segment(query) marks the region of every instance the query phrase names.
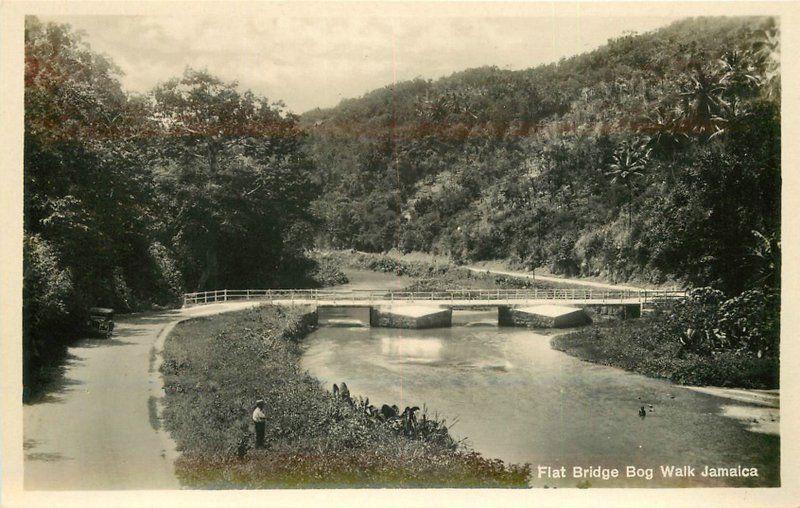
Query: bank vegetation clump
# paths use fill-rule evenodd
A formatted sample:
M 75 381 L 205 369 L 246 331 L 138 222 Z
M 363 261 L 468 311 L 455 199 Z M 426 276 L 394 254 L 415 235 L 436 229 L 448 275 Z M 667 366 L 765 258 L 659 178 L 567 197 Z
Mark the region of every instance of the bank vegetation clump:
M 366 410 L 368 402 L 334 395 L 300 367 L 300 341 L 315 325 L 309 309 L 266 306 L 255 309 L 189 321 L 178 325 L 166 341 L 162 369 L 166 390 L 164 422 L 182 453 L 176 464 L 177 474 L 186 485 L 207 488 L 375 487 L 526 487 L 529 465 L 508 465 L 498 460 L 488 460 L 450 437 L 445 422 L 423 414 L 424 431 L 410 432 L 395 420 L 381 420 Z M 253 402 L 261 397 L 267 402 L 266 449 L 254 449 L 251 415 Z
M 347 275 L 342 270 L 340 264 L 329 258 L 321 258 L 312 260 L 316 266 L 311 272 L 311 277 L 316 287 L 327 287 L 345 284 L 349 282 Z
M 747 388 L 772 389 L 779 387 L 779 307 L 777 294 L 758 290 L 747 291 L 736 297 L 726 299 L 721 292 L 708 288 L 691 290 L 686 299 L 657 306 L 653 313 L 637 320 L 600 324 L 575 332 L 554 337 L 553 347 L 584 360 L 619 367 L 653 377 L 665 378 L 679 384 Z

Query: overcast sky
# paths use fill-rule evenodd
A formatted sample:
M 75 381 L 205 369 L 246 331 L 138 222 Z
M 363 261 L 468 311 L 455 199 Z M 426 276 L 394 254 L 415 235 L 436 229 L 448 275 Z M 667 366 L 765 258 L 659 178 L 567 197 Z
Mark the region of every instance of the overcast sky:
M 284 101 L 291 111 L 300 113 L 316 107 L 333 107 L 343 98 L 357 97 L 373 89 L 416 77 L 437 78 L 468 68 L 486 65 L 509 69 L 524 69 L 590 50 L 628 31 L 645 32 L 671 23 L 677 17 L 648 17 L 622 18 L 569 16 L 563 17 L 391 17 L 313 17 L 201 16 L 194 15 L 178 17 L 117 16 L 40 16 L 41 20 L 65 22 L 82 31 L 93 49 L 109 55 L 124 72 L 123 84 L 130 91 L 145 92 L 158 83 L 181 74 L 186 66 L 204 68 L 228 81 L 237 80 L 240 84 L 272 99 Z

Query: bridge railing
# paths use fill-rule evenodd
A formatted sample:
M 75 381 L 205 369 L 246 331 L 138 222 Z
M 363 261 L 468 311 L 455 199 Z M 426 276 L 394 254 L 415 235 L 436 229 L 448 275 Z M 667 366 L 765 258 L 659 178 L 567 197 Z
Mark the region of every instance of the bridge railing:
M 311 289 L 261 289 L 231 290 L 227 289 L 183 294 L 184 306 L 230 301 L 255 300 L 305 303 L 326 302 L 343 303 L 347 302 L 358 303 L 386 302 L 445 301 L 471 301 L 578 300 L 595 302 L 631 301 L 642 303 L 681 298 L 686 294 L 686 290 L 609 290 L 565 288 L 566 289 L 461 289 L 430 291 L 407 291 L 368 289 L 359 290 Z

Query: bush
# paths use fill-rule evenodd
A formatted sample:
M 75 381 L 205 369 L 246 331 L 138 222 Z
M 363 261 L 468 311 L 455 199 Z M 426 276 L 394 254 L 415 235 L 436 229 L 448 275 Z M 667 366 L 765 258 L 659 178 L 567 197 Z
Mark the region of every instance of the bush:
M 75 297 L 71 274 L 68 270 L 62 269 L 57 254 L 51 245 L 38 235 L 25 235 L 23 247 L 23 398 L 28 401 L 39 388 L 39 384 L 46 380 L 46 370 L 57 364 L 64 356 L 66 343 L 64 339 L 66 332 L 80 322 L 81 317 L 74 305 Z
M 669 319 L 666 323 L 668 333 L 677 336 L 686 351 L 706 355 L 716 352 L 731 351 L 753 353 L 759 356 L 777 356 L 779 339 L 779 321 L 780 303 L 777 293 L 773 291 L 749 290 L 735 297 L 726 300 L 722 292 L 709 288 L 698 288 L 689 292 L 687 298 L 677 302 L 672 307 Z
M 408 277 L 423 278 L 443 275 L 455 269 L 460 269 L 451 263 L 414 261 L 401 260 L 387 255 L 365 253 L 354 251 L 336 251 L 324 253 L 316 253 L 315 258 L 321 263 L 326 262 L 345 267 L 368 270 Z
M 747 290 L 740 295 L 724 302 L 718 309 L 719 325 L 723 331 L 728 347 L 738 350 L 753 352 L 760 356 L 778 356 L 779 352 L 780 324 L 780 299 L 777 291 Z
M 672 374 L 671 379 L 677 383 L 693 385 L 710 385 L 726 387 L 747 388 L 777 388 L 779 384 L 779 358 L 760 358 L 745 354 L 734 352 L 724 352 L 716 355 L 711 359 L 700 356 L 691 356 L 679 364 Z
M 779 381 L 778 339 L 778 299 L 760 291 L 749 291 L 726 301 L 722 293 L 704 287 L 690 292 L 686 299 L 659 307 L 653 315 L 639 320 L 612 324 L 603 324 L 553 338 L 553 347 L 584 360 L 619 367 L 653 377 L 665 378 L 681 384 L 750 388 L 777 388 Z
M 347 275 L 340 269 L 340 265 L 330 258 L 322 258 L 314 260 L 318 266 L 311 272 L 311 277 L 317 287 L 326 287 L 344 284 L 349 282 Z

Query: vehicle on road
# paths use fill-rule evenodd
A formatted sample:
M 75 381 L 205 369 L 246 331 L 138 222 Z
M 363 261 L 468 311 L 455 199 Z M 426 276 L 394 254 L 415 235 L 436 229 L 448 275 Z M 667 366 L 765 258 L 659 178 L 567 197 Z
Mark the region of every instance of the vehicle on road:
M 114 310 L 109 308 L 93 307 L 89 309 L 89 316 L 87 326 L 91 333 L 95 336 L 106 338 L 110 338 L 114 328 Z

